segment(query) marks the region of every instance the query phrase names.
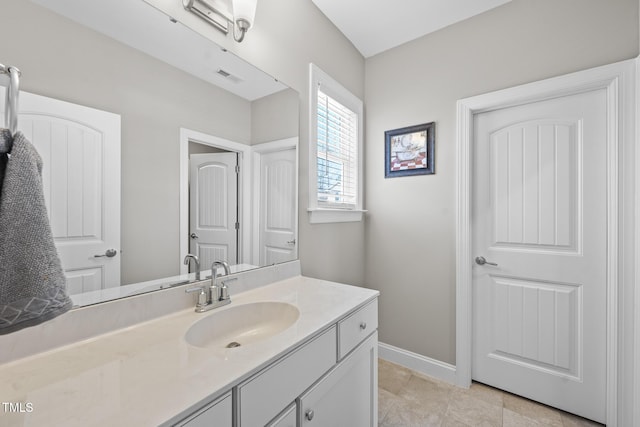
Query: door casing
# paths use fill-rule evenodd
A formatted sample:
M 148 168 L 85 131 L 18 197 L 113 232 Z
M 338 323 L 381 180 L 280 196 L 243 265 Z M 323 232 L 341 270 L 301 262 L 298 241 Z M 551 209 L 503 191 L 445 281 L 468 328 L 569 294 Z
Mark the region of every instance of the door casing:
M 633 425 L 634 377 L 626 373 L 635 373 L 633 327 L 635 306 L 625 310 L 624 297 L 634 295 L 635 274 L 634 231 L 636 194 L 634 188 L 635 166 L 633 155 L 635 139 L 636 60 L 629 60 L 460 100 L 457 104 L 457 159 L 456 186 L 457 202 L 456 225 L 456 384 L 464 388 L 471 385 L 472 341 L 472 231 L 471 213 L 473 196 L 472 171 L 474 114 L 603 88 L 607 94 L 607 156 L 599 167 L 607 168 L 607 389 L 607 426 Z

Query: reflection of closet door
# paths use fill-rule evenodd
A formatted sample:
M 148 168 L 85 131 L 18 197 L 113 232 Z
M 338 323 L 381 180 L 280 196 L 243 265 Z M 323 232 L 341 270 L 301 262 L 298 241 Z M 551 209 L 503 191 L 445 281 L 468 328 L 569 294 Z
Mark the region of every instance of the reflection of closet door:
M 71 295 L 120 285 L 120 116 L 114 114 L 21 91 L 20 98 L 20 110 L 18 127 L 36 148 L 43 160 L 43 185 L 53 236 L 67 279 L 67 287 Z M 0 100 L 5 96 L 0 90 Z M 107 253 L 113 256 L 101 256 Z
M 296 224 L 296 205 L 297 201 L 296 194 L 296 149 L 285 150 L 262 154 L 260 158 L 260 173 L 261 177 L 260 192 L 260 265 L 269 265 L 297 259 Z
M 238 162 L 236 153 L 215 153 L 211 154 L 195 154 L 190 156 L 190 252 L 198 256 L 203 269 L 208 269 L 213 261 L 224 260 L 232 265 L 237 264 L 237 249 L 238 245 L 237 226 L 238 210 L 237 205 L 238 179 L 236 169 Z

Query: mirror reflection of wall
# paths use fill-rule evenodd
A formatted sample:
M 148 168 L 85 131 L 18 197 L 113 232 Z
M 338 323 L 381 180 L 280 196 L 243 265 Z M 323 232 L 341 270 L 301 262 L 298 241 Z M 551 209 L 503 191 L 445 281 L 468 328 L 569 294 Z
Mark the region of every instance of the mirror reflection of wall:
M 32 2 L 21 0 L 4 0 L 0 20 L 0 50 L 4 62 L 14 64 L 23 71 L 21 90 L 120 116 L 121 155 L 120 160 L 120 208 L 119 283 L 123 285 L 179 275 L 182 267 L 181 243 L 186 237 L 180 235 L 180 129 L 190 129 L 247 146 L 287 139 L 298 135 L 298 94 L 275 80 L 178 24 L 140 0 L 126 2 L 39 0 Z M 211 83 L 225 78 L 216 73 L 220 66 L 206 61 L 221 56 L 230 58 L 230 65 L 225 65 L 236 79 L 243 80 L 260 73 L 261 84 L 221 81 L 226 87 L 243 86 L 240 96 Z M 154 37 L 154 30 L 171 35 L 174 44 L 148 43 L 150 55 L 123 43 L 125 35 L 135 42 L 136 34 L 144 31 L 145 38 Z M 77 14 L 72 19 L 83 19 L 83 11 L 93 12 L 89 18 L 98 19 L 102 26 L 119 32 L 120 42 L 48 9 Z M 152 56 L 168 55 L 168 51 L 191 71 L 186 72 Z M 243 255 L 258 252 L 256 248 L 248 247 L 239 252 L 239 262 L 260 266 L 260 259 L 242 259 Z M 141 13 L 147 16 L 127 17 L 118 7 L 133 8 L 128 14 Z M 134 29 L 126 28 L 127 22 L 146 22 Z M 256 182 L 248 181 L 243 191 L 253 191 Z M 198 37 L 200 41 L 184 41 L 178 37 Z M 96 248 L 94 254 L 103 254 L 108 248 Z M 185 52 L 193 46 L 191 59 Z M 258 205 L 243 207 L 249 212 Z M 212 78 L 203 79 L 205 73 L 211 73 Z M 255 235 L 246 240 L 253 245 Z M 251 156 L 247 156 L 246 163 L 251 165 Z M 110 287 L 107 279 L 101 287 Z M 270 88 L 264 89 L 265 82 L 269 82 Z M 255 228 L 248 224 L 248 233 Z

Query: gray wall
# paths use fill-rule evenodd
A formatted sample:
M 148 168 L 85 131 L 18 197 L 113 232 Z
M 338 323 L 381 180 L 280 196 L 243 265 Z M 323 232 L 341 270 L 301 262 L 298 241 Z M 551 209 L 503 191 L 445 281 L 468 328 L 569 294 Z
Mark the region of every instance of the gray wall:
M 299 96 L 297 92 L 291 89 L 287 89 L 255 100 L 251 103 L 251 144 L 256 144 L 284 139 L 297 136 L 299 135 Z
M 188 145 L 188 153 L 190 157 L 193 154 L 198 154 L 219 153 L 226 152 L 228 151 L 218 148 L 199 143 L 189 142 Z
M 505 5 L 368 59 L 366 63 L 366 207 L 369 211 L 366 226 L 366 284 L 382 292 L 380 303 L 380 341 L 442 361 L 455 364 L 455 106 L 457 99 L 638 56 L 638 0 L 603 1 L 599 0 L 515 0 Z M 384 179 L 384 131 L 430 121 L 436 121 L 436 175 Z
M 364 284 L 364 223 L 354 223 L 310 225 L 307 212 L 308 204 L 308 171 L 309 95 L 308 63 L 313 62 L 329 74 L 357 96 L 364 98 L 364 59 L 348 40 L 335 27 L 309 0 L 273 0 L 258 2 L 255 24 L 243 42 L 239 44 L 215 30 L 199 18 L 184 10 L 180 1 L 171 0 L 145 0 L 214 41 L 282 81 L 300 93 L 299 242 L 299 252 L 304 275 L 359 285 Z
M 178 274 L 180 265 L 178 240 L 179 128 L 185 127 L 240 142 L 250 143 L 251 107 L 250 102 L 218 88 L 24 0 L 2 0 L 0 19 L 0 61 L 20 67 L 23 73 L 21 84 L 23 90 L 116 113 L 122 115 L 122 280 L 127 283 Z
M 23 89 L 29 91 L 121 114 L 123 135 L 123 181 L 123 203 L 122 246 L 125 256 L 137 260 L 133 263 L 123 260 L 123 275 L 127 283 L 147 279 L 149 268 L 136 268 L 151 262 L 156 266 L 155 277 L 177 273 L 178 243 L 178 207 L 178 162 L 177 129 L 182 126 L 239 142 L 251 143 L 252 124 L 257 133 L 254 143 L 289 136 L 294 125 L 290 122 L 279 127 L 284 133 L 270 129 L 261 117 L 268 100 L 257 101 L 254 110 L 259 117 L 251 124 L 251 104 L 138 52 L 23 0 L 3 0 L 0 22 L 0 51 L 5 64 L 18 64 L 24 72 Z M 183 9 L 181 2 L 170 0 L 149 0 L 151 4 L 177 10 L 172 15 L 184 21 L 218 43 L 279 79 L 299 92 L 300 112 L 300 252 L 304 274 L 362 285 L 364 274 L 364 227 L 363 223 L 310 226 L 307 219 L 308 169 L 308 62 L 315 62 L 361 98 L 364 94 L 364 59 L 350 43 L 311 2 L 295 0 L 273 0 L 258 7 L 256 24 L 242 44 L 235 43 Z M 284 108 L 290 112 L 295 105 L 288 97 Z M 146 219 L 143 223 L 129 219 L 131 215 Z M 193 107 L 204 114 L 192 115 Z M 292 22 L 290 16 L 300 17 Z

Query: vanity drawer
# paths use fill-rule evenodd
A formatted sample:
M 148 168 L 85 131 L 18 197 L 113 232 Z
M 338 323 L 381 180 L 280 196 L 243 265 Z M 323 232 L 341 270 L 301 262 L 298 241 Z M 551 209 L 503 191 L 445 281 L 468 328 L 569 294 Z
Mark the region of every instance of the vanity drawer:
M 247 427 L 263 426 L 271 420 L 332 367 L 336 364 L 336 327 L 334 326 L 325 332 L 253 378 L 238 387 L 239 425 Z
M 339 360 L 345 356 L 374 331 L 378 329 L 378 300 L 376 299 L 351 315 L 338 323 L 338 342 Z
M 295 403 L 294 403 L 274 420 L 265 427 L 297 427 L 297 413 L 296 411 L 297 407 Z
M 173 427 L 207 427 L 209 426 L 232 427 L 232 397 L 230 392 L 190 416 L 185 420 L 184 420 Z

